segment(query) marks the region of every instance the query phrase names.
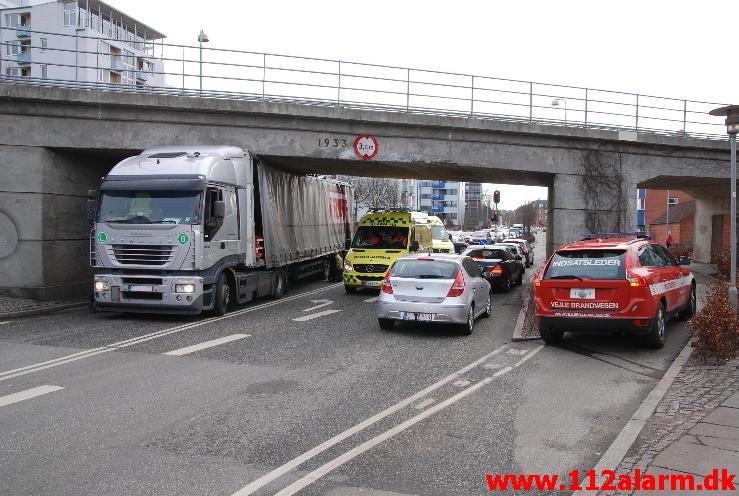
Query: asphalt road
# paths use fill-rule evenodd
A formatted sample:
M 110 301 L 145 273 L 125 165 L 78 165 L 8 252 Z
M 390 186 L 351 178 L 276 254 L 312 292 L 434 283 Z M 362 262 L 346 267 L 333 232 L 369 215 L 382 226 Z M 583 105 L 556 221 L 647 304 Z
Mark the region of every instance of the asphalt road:
M 405 325 L 383 332 L 377 325 L 371 291 L 347 296 L 340 285 L 314 281 L 294 285 L 284 300 L 262 300 L 219 319 L 106 314 L 75 310 L 0 324 L 0 494 L 25 495 L 137 494 L 196 495 L 292 495 L 489 495 L 484 474 L 515 472 L 566 472 L 593 466 L 686 342 L 688 333 L 685 323 L 669 323 L 666 347 L 654 352 L 626 338 L 585 336 L 567 339 L 560 347 L 542 346 L 541 341 L 510 342 L 520 304 L 519 289 L 495 297 L 493 318 L 478 320 L 474 334 L 462 337 L 452 328 Z M 231 339 L 206 349 L 177 351 L 221 338 Z

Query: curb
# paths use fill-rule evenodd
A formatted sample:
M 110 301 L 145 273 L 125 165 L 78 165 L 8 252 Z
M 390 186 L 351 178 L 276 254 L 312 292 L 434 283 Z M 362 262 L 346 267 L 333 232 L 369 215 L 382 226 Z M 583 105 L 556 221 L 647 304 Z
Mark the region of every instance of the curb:
M 540 336 L 522 336 L 523 325 L 524 325 L 526 315 L 525 313 L 528 307 L 531 292 L 527 290 L 522 299 L 522 306 L 517 318 L 513 334 L 511 340 L 514 341 L 524 341 L 541 339 Z M 522 289 L 530 287 L 530 283 L 521 286 Z
M 644 400 L 593 468 L 596 474 L 596 486 L 601 486 L 605 479 L 597 475 L 603 470 L 616 470 L 628 451 L 636 440 L 642 429 L 651 416 L 659 402 L 672 384 L 680 371 L 688 360 L 692 352 L 691 342 L 688 341 L 662 378 Z M 571 493 L 575 496 L 598 495 L 598 490 L 582 490 Z
M 0 319 L 11 319 L 29 316 L 50 314 L 59 311 L 74 308 L 87 306 L 89 302 L 85 301 L 86 302 L 80 302 L 42 307 L 26 310 L 15 311 L 15 312 L 0 313 Z

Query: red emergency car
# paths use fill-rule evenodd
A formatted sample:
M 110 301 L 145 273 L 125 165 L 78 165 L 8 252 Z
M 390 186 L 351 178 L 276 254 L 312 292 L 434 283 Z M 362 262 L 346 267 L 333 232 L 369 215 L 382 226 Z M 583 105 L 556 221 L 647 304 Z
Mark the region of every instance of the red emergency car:
M 646 345 L 655 348 L 663 347 L 666 322 L 676 314 L 685 319 L 692 317 L 696 310 L 696 283 L 692 272 L 683 266 L 690 263 L 689 257 L 681 257 L 680 263 L 662 246 L 646 237 L 621 235 L 591 235 L 585 239 L 558 248 L 534 280 L 537 319 L 541 336 L 547 342 L 555 342 L 561 339 L 564 332 L 625 332 L 642 336 Z

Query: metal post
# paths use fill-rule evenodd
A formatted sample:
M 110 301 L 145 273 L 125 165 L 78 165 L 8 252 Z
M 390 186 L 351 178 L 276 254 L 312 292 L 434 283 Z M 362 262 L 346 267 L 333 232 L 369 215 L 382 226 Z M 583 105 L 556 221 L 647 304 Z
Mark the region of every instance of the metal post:
M 185 48 L 183 45 L 182 50 L 182 85 L 183 95 L 185 91 L 186 82 L 185 84 Z
M 406 111 L 409 111 L 409 105 L 410 85 L 410 68 L 407 68 L 407 85 L 406 104 Z
M 684 100 L 684 110 L 683 115 L 684 113 L 683 124 L 683 133 L 687 133 L 686 123 L 687 119 L 687 100 Z
M 635 131 L 638 131 L 639 108 L 639 96 L 637 93 L 636 98 L 636 102 L 635 121 Z
M 669 223 L 670 205 L 670 191 L 668 188 L 667 192 L 666 211 L 666 221 L 665 238 L 668 236 L 669 232 L 669 227 L 670 221 Z
M 265 99 L 265 92 L 266 72 L 266 53 L 263 53 L 263 69 L 262 90 L 262 98 Z
M 474 113 L 474 85 L 475 77 L 473 74 L 471 77 L 471 99 L 470 115 L 471 117 Z
M 587 129 L 588 121 L 588 90 L 586 87 L 585 92 L 585 97 L 584 118 L 584 125 Z
M 530 109 L 529 116 L 529 122 L 532 122 L 533 118 L 533 82 L 529 82 L 530 87 L 529 96 L 530 96 L 529 100 L 529 111 Z
M 341 80 L 341 61 L 338 61 L 338 77 L 337 98 L 337 106 L 340 106 L 340 102 Z
M 736 312 L 737 306 L 737 294 L 736 281 L 737 259 L 737 238 L 736 205 L 736 181 L 737 177 L 736 166 L 736 133 L 730 133 L 731 155 L 731 213 L 731 220 L 730 238 L 731 248 L 730 283 L 729 292 L 729 303 Z
M 202 66 L 203 62 L 202 53 L 202 41 L 200 41 L 199 44 L 199 86 L 201 97 L 202 95 L 202 79 L 203 75 Z

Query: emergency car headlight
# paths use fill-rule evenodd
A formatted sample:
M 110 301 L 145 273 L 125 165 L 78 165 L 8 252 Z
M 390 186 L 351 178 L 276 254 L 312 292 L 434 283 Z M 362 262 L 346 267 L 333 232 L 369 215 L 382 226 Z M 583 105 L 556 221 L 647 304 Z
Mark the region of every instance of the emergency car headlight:
M 178 293 L 194 293 L 195 291 L 195 285 L 193 284 L 176 284 L 175 287 L 175 292 Z
M 106 281 L 98 280 L 94 282 L 94 285 L 95 291 L 107 291 L 109 288 L 109 283 Z
M 349 271 L 353 270 L 353 267 L 351 263 L 352 262 L 346 261 L 344 263 L 344 270 Z

